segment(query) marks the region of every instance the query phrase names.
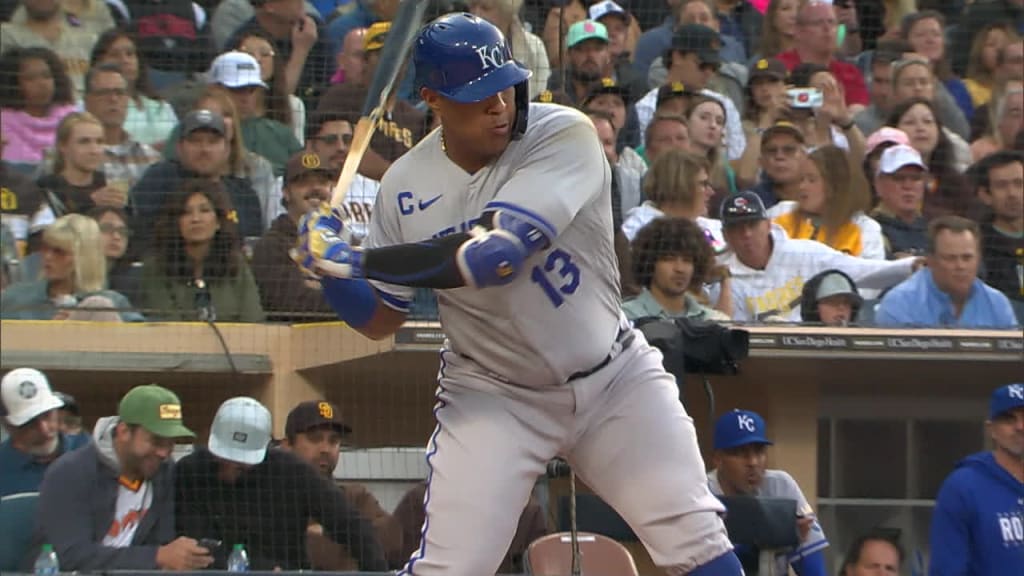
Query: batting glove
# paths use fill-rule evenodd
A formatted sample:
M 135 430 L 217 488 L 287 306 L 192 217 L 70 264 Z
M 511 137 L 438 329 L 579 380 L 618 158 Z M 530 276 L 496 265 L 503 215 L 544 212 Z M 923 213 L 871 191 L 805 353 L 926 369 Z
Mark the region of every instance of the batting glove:
M 338 278 L 363 278 L 362 261 L 362 252 L 354 248 L 342 238 L 346 232 L 340 210 L 325 203 L 319 209 L 303 216 L 299 224 L 297 246 L 291 252 L 291 256 L 306 273 L 318 277 L 323 273 Z

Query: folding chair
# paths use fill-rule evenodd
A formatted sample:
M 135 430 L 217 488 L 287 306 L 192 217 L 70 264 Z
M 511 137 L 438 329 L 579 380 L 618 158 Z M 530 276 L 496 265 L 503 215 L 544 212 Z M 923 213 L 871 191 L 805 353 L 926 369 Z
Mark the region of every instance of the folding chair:
M 35 522 L 35 514 L 39 496 L 38 492 L 28 492 L 8 495 L 0 499 L 0 534 L 4 535 L 0 539 L 0 572 L 16 571 L 28 549 L 32 534 L 32 528 Z
M 578 536 L 581 561 L 581 572 L 587 576 L 638 576 L 637 566 L 629 552 L 623 545 L 608 537 L 587 532 L 580 532 Z M 541 537 L 530 544 L 525 554 L 524 563 L 527 573 L 532 576 L 570 576 L 572 564 L 572 546 L 569 532 L 559 532 Z

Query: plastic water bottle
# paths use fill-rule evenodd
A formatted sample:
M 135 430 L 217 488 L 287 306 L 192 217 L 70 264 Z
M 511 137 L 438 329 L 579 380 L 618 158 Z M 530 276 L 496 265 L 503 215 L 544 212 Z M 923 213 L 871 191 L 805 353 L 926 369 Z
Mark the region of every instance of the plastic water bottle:
M 53 576 L 58 574 L 60 570 L 57 556 L 51 544 L 43 544 L 40 552 L 34 564 L 34 574 L 37 576 Z
M 234 544 L 233 550 L 228 559 L 227 566 L 227 572 L 247 572 L 249 568 L 249 562 L 247 554 L 243 545 L 241 544 Z

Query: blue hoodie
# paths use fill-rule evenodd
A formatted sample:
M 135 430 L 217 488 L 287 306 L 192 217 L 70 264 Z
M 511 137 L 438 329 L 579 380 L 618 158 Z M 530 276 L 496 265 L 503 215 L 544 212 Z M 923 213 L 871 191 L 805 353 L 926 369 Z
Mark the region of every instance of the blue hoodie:
M 940 488 L 932 521 L 930 541 L 931 556 L 929 576 L 999 576 L 1024 574 L 1024 485 L 997 463 L 991 451 L 972 455 L 962 460 Z

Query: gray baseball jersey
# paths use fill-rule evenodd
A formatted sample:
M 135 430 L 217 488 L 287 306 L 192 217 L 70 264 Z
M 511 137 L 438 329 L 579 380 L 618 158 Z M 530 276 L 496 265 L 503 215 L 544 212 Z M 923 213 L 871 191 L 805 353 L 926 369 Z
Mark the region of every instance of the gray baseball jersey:
M 801 516 L 814 516 L 813 509 L 809 504 L 795 480 L 787 472 L 780 470 L 768 469 L 758 490 L 754 495 L 766 498 L 781 498 L 795 500 L 797 504 L 797 514 Z M 787 565 L 829 547 L 829 543 L 816 517 L 807 535 L 801 541 L 797 549 L 790 552 L 776 555 L 776 574 L 786 574 L 788 570 Z M 722 495 L 723 491 L 719 482 L 716 469 L 707 474 L 711 491 L 716 495 Z
M 483 211 L 502 209 L 530 222 L 552 239 L 552 246 L 528 259 L 520 276 L 506 286 L 483 289 L 463 288 L 438 292 L 442 322 L 452 351 L 473 359 L 485 370 L 526 386 L 546 386 L 564 383 L 571 374 L 595 366 L 606 356 L 619 328 L 620 308 L 618 271 L 612 243 L 610 207 L 610 172 L 589 119 L 577 111 L 556 105 L 532 104 L 530 112 L 530 128 L 521 139 L 512 142 L 497 161 L 471 175 L 448 159 L 440 144 L 440 130 L 430 134 L 391 167 L 382 180 L 365 246 L 376 247 L 423 240 L 470 230 Z M 406 287 L 376 283 L 384 301 L 399 310 L 406 310 L 414 292 Z

